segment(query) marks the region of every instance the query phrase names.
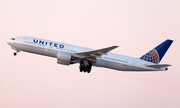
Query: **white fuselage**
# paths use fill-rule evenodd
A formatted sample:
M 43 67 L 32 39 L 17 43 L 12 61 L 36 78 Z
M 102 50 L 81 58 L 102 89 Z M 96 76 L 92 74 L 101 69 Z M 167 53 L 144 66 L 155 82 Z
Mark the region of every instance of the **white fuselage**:
M 86 48 L 72 45 L 64 43 L 46 40 L 33 37 L 16 37 L 16 40 L 8 40 L 7 43 L 14 49 L 18 51 L 23 51 L 38 54 L 52 57 L 57 58 L 57 53 L 60 51 L 67 52 L 71 54 L 72 56 L 76 56 L 75 52 L 76 53 L 80 53 L 83 52 L 92 51 L 93 49 Z M 162 71 L 166 69 L 164 68 L 155 68 L 145 66 L 147 65 L 152 65 L 155 63 L 148 62 L 140 59 L 117 54 L 111 53 L 107 53 L 107 55 L 102 55 L 101 58 L 96 58 L 96 60 L 93 64 L 93 66 L 103 67 L 117 70 L 126 71 Z M 78 60 L 77 62 L 79 62 Z M 42 42 L 39 42 L 40 41 Z

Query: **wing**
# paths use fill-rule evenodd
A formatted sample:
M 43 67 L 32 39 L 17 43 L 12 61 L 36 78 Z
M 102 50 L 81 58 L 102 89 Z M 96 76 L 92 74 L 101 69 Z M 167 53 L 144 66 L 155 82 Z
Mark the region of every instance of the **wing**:
M 146 65 L 146 67 L 158 68 L 162 68 L 172 66 L 168 64 L 158 64 L 156 65 Z
M 85 58 L 89 60 L 93 61 L 97 58 L 99 57 L 100 59 L 102 55 L 107 55 L 107 53 L 114 49 L 118 47 L 119 46 L 113 46 L 111 47 L 104 48 L 102 49 L 89 51 L 87 52 L 75 53 L 76 56 L 81 58 Z

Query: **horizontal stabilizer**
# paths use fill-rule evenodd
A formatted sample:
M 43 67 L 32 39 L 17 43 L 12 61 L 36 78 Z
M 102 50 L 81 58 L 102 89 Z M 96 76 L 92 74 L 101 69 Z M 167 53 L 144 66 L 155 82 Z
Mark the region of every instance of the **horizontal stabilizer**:
M 146 67 L 158 68 L 162 68 L 172 66 L 168 64 L 158 64 L 156 65 L 146 65 Z

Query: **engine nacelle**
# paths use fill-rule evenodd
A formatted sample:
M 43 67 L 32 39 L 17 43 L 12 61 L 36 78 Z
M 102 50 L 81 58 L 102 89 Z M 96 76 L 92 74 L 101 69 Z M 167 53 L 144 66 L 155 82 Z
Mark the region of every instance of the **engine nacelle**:
M 69 65 L 70 63 L 71 58 L 71 54 L 66 52 L 61 52 L 60 50 L 57 54 L 57 62 L 58 64 Z

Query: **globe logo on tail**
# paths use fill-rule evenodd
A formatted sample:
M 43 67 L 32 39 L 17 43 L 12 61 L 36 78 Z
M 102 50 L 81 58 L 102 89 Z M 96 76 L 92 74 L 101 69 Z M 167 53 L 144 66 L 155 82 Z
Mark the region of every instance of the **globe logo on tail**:
M 147 53 L 140 58 L 140 59 L 154 63 L 158 64 L 159 62 L 159 55 L 157 51 L 155 50 L 157 49 L 153 49 Z

